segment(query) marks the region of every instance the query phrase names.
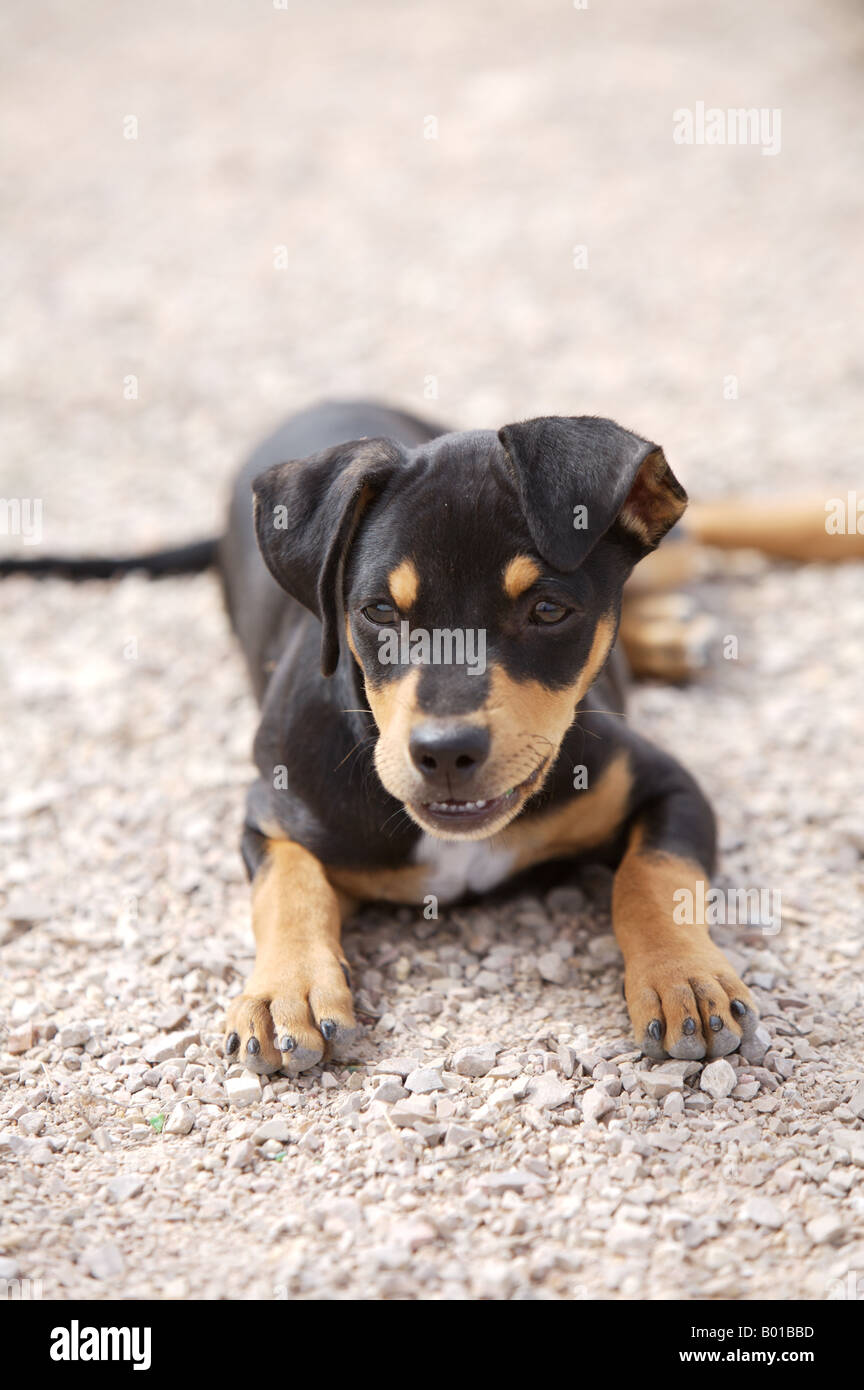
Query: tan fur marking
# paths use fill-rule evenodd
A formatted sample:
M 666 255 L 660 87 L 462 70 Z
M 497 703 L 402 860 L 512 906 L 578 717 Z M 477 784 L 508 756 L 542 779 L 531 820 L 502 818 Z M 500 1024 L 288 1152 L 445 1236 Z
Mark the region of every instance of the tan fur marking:
M 848 533 L 832 534 L 826 530 L 826 510 L 824 497 L 794 501 L 745 499 L 709 502 L 693 506 L 688 517 L 688 529 L 702 544 L 725 549 L 753 548 L 771 555 L 792 560 L 832 562 L 864 557 L 864 536 L 855 530 L 856 518 L 847 519 Z
M 505 591 L 510 598 L 515 600 L 535 583 L 539 578 L 542 572 L 540 567 L 534 559 L 527 555 L 522 554 L 511 559 L 504 572 L 503 583 Z
M 488 839 L 493 850 L 504 850 L 513 855 L 512 874 L 544 861 L 598 845 L 609 839 L 618 827 L 626 811 L 632 779 L 626 754 L 622 754 L 604 770 L 596 788 L 585 792 L 555 811 L 515 823 Z M 359 901 L 422 902 L 428 875 L 424 865 L 411 865 L 395 870 L 362 870 L 327 868 L 327 876 L 332 884 L 350 894 Z
M 656 448 L 648 455 L 638 472 L 619 516 L 620 522 L 636 534 L 648 545 L 654 544 L 680 517 L 687 507 L 687 500 L 677 496 L 668 484 L 667 476 L 670 471 L 662 449 Z
M 710 1018 L 721 1018 L 725 1035 L 741 1036 L 741 1029 L 729 1006 L 735 998 L 754 1008 L 752 997 L 718 947 L 711 941 L 706 925 L 675 922 L 676 892 L 688 890 L 698 898 L 698 884 L 707 877 L 699 863 L 666 852 L 642 849 L 642 829 L 637 826 L 614 880 L 612 905 L 613 927 L 625 961 L 625 993 L 636 1039 L 641 1045 L 654 1018 L 664 1027 L 663 1045 L 667 1050 L 681 1040 L 685 1019 L 694 1020 L 710 1056 L 713 1033 Z
M 397 903 L 417 903 L 423 901 L 426 877 L 426 868 L 418 864 L 396 869 L 373 870 L 328 868 L 327 872 L 330 882 L 359 902 L 382 901 Z
M 611 615 L 604 615 L 598 622 L 587 660 L 577 683 L 578 696 L 577 703 L 583 698 L 594 681 L 607 658 L 615 637 L 615 624 Z
M 632 596 L 660 592 L 681 587 L 699 577 L 705 566 L 705 556 L 696 543 L 689 538 L 689 529 L 685 529 L 683 536 L 677 531 L 673 539 L 661 543 L 658 549 L 650 553 L 640 561 L 626 583 L 624 590 L 624 612 Z
M 585 664 L 573 685 L 560 690 L 553 690 L 536 681 L 516 682 L 499 666 L 493 667 L 490 679 L 490 697 L 486 708 L 493 732 L 506 736 L 514 725 L 533 727 L 541 731 L 543 736 L 555 738 L 556 745 L 572 722 L 577 704 L 585 695 L 608 655 L 614 636 L 614 626 L 611 617 L 605 616 L 599 620 Z
M 420 677 L 420 668 L 413 668 L 405 675 L 376 686 L 367 679 L 365 683 L 366 694 L 379 731 L 379 737 L 375 752 L 375 763 L 383 784 L 388 787 L 387 772 L 393 773 L 405 763 L 411 727 L 415 719 L 417 691 Z
M 609 614 L 599 620 L 585 665 L 573 685 L 555 692 L 537 681 L 515 682 L 499 665 L 490 669 L 490 692 L 486 706 L 466 716 L 466 722 L 487 724 L 492 737 L 492 756 L 473 792 L 476 798 L 497 796 L 523 782 L 545 762 L 547 771 L 551 768 L 563 737 L 574 720 L 576 707 L 591 685 L 606 658 L 614 638 L 614 619 Z M 374 754 L 380 780 L 390 793 L 408 805 L 422 800 L 423 786 L 411 765 L 407 752 L 411 729 L 418 720 L 416 694 L 421 672 L 416 668 L 398 681 L 389 681 L 377 688 L 367 680 L 366 693 L 381 734 Z M 514 800 L 507 818 L 512 820 L 526 800 L 543 784 L 539 781 Z M 488 833 L 480 831 L 475 838 L 488 839 Z
M 564 805 L 553 810 L 515 823 L 503 832 L 498 843 L 515 854 L 514 872 L 553 858 L 561 857 L 599 845 L 610 839 L 620 825 L 626 813 L 632 778 L 627 753 L 622 753 L 604 769 L 595 787 L 578 794 Z
M 616 935 L 625 957 L 631 958 L 660 949 L 674 956 L 684 943 L 692 944 L 694 927 L 673 922 L 676 892 L 683 889 L 694 890 L 697 882 L 705 879 L 705 872 L 696 862 L 667 853 L 642 850 L 643 831 L 638 825 L 632 834 L 629 847 L 616 874 L 613 891 L 613 907 Z
M 316 951 L 322 948 L 339 949 L 340 919 L 338 904 L 319 861 L 303 847 L 290 841 L 268 841 L 267 857 L 253 883 L 253 929 L 257 947 L 255 967 L 246 989 L 254 992 L 268 981 L 284 978 L 290 972 L 299 952 Z
M 614 638 L 614 620 L 608 615 L 601 618 L 597 625 L 587 659 L 574 684 L 563 689 L 553 690 L 538 681 L 514 681 L 501 666 L 492 667 L 490 678 L 490 695 L 485 711 L 493 737 L 493 746 L 497 743 L 507 750 L 512 743 L 529 738 L 542 757 L 545 744 L 547 754 L 555 753 L 574 718 L 576 707 L 592 684 L 607 657 Z
M 489 839 L 490 848 L 507 852 L 513 855 L 512 874 L 552 858 L 565 856 L 603 843 L 615 833 L 626 811 L 632 780 L 627 755 L 623 754 L 605 769 L 595 788 L 582 794 L 555 811 L 515 823 Z M 358 901 L 423 902 L 428 877 L 426 866 L 417 864 L 394 870 L 363 870 L 328 868 L 327 875 L 331 884 L 349 894 Z
M 632 672 L 638 677 L 652 677 L 674 682 L 690 679 L 708 664 L 710 645 L 715 630 L 712 620 L 704 615 L 694 615 L 692 602 L 685 595 L 674 593 L 646 593 L 631 597 L 623 606 L 619 638 Z
M 234 1053 L 243 1064 L 258 1072 L 271 1072 L 283 1066 L 300 1071 L 320 1060 L 326 1043 L 317 1024 L 324 1019 L 332 1026 L 332 1037 L 344 1040 L 351 1036 L 355 1026 L 350 990 L 343 972 L 344 960 L 340 942 L 341 915 L 351 909 L 351 902 L 328 883 L 324 869 L 316 857 L 297 843 L 283 839 L 267 841 L 267 856 L 253 882 L 252 920 L 256 944 L 256 962 L 242 994 L 233 1000 L 227 1012 L 226 1032 L 236 1034 L 240 1044 Z M 284 1054 L 280 1043 L 287 1037 L 294 1041 Z M 252 1054 L 247 1047 L 254 1038 Z
M 621 524 L 638 536 L 645 545 L 651 545 L 651 534 L 646 524 L 632 506 L 626 502 L 618 517 Z
M 419 577 L 414 563 L 410 558 L 406 558 L 389 573 L 388 582 L 391 595 L 397 607 L 402 611 L 410 609 L 416 601 L 419 588 Z

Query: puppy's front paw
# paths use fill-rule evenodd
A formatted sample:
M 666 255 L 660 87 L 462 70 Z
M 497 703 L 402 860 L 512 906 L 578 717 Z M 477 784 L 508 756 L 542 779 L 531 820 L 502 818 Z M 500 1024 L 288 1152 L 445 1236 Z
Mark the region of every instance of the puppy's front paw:
M 254 972 L 244 992 L 230 1004 L 226 1020 L 225 1052 L 230 1061 L 238 1061 L 254 1072 L 269 1073 L 283 1068 L 293 1075 L 312 1067 L 322 1059 L 326 1045 L 345 1046 L 353 1040 L 357 1032 L 346 965 L 334 955 L 329 954 L 296 962 L 286 976 L 270 983 Z
M 659 1061 L 668 1057 L 682 1059 L 718 1058 L 736 1050 L 742 1041 L 754 1032 L 758 1024 L 758 1012 L 749 990 L 739 979 L 719 949 L 709 943 L 688 955 L 647 954 L 628 962 L 625 977 L 625 994 L 637 1044 L 648 1057 Z

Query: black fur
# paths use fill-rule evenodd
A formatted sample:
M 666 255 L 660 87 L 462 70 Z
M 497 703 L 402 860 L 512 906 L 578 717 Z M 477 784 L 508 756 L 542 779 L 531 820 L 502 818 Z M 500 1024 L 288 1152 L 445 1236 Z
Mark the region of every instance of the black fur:
M 254 750 L 260 777 L 250 794 L 247 825 L 253 830 L 276 825 L 332 867 L 398 867 L 408 863 L 421 832 L 379 781 L 372 762 L 376 728 L 368 711 L 361 671 L 344 641 L 345 613 L 353 612 L 359 653 L 367 669 L 374 666 L 377 633 L 356 620 L 357 610 L 386 590 L 387 574 L 409 553 L 423 578 L 411 626 L 431 628 L 485 627 L 494 656 L 515 680 L 538 679 L 551 690 L 569 685 L 585 663 L 599 614 L 619 611 L 622 587 L 637 560 L 655 545 L 685 497 L 658 448 L 606 420 L 534 421 L 502 430 L 437 434 L 422 422 L 372 406 L 339 404 L 303 412 L 261 447 L 239 479 L 222 554 L 227 599 L 263 708 Z M 584 764 L 592 787 L 611 758 L 627 746 L 634 775 L 632 801 L 615 835 L 589 857 L 615 865 L 634 815 L 656 801 L 650 820 L 651 839 L 710 867 L 714 852 L 713 817 L 690 775 L 623 723 L 619 658 L 616 653 L 581 705 L 543 790 L 520 813 L 526 817 L 574 798 L 573 767 Z M 555 557 L 544 590 L 575 605 L 578 617 L 559 632 L 515 630 L 512 607 L 503 600 L 500 577 L 507 560 L 518 550 Z M 477 709 L 488 694 L 488 678 L 428 665 L 423 668 L 417 697 L 422 710 L 441 718 Z M 646 498 L 633 499 L 653 531 L 649 543 L 617 520 L 640 466 L 652 458 L 672 501 L 656 518 L 644 511 Z M 257 533 L 270 572 L 254 557 L 249 488 L 256 477 Z M 581 500 L 588 506 L 589 528 L 580 532 L 572 528 L 572 508 Z M 274 508 L 286 506 L 292 529 L 273 529 Z M 399 666 L 377 671 L 383 682 L 406 674 Z M 283 786 L 274 786 L 274 768 L 282 769 Z M 307 450 L 311 464 L 291 462 Z M 324 671 L 318 665 L 323 626 Z
M 216 559 L 218 540 L 213 538 L 184 546 L 145 553 L 137 556 L 80 558 L 55 556 L 11 557 L 0 558 L 0 577 L 20 572 L 33 577 L 57 577 L 73 581 L 90 580 L 110 580 L 138 570 L 154 578 L 162 578 L 201 572 L 212 566 Z
M 493 657 L 515 681 L 536 680 L 552 691 L 569 685 L 585 663 L 599 616 L 620 611 L 621 590 L 635 563 L 657 544 L 687 500 L 658 447 L 608 420 L 554 417 L 487 430 L 450 433 L 397 411 L 362 403 L 328 403 L 290 419 L 257 449 L 237 478 L 224 537 L 137 557 L 0 559 L 0 574 L 60 575 L 73 579 L 106 579 L 140 569 L 155 576 L 197 572 L 217 562 L 232 623 L 241 643 L 262 712 L 254 750 L 260 776 L 249 795 L 242 856 L 252 876 L 274 825 L 333 867 L 397 867 L 408 863 L 421 832 L 380 782 L 372 761 L 376 729 L 367 705 L 361 670 L 344 641 L 346 613 L 351 612 L 363 664 L 374 663 L 377 634 L 357 614 L 386 588 L 387 574 L 410 553 L 423 578 L 412 625 L 429 628 L 485 628 Z M 584 764 L 592 787 L 611 758 L 627 747 L 634 779 L 631 799 L 613 836 L 589 856 L 615 866 L 637 813 L 645 829 L 646 845 L 694 859 L 710 872 L 714 856 L 714 816 L 692 778 L 670 757 L 642 739 L 622 721 L 622 659 L 615 653 L 580 706 L 544 786 L 520 812 L 524 818 L 574 798 L 573 767 Z M 504 602 L 501 570 L 518 551 L 538 554 L 547 564 L 541 592 L 575 609 L 561 630 L 531 631 L 520 606 Z M 428 665 L 421 670 L 419 708 L 438 719 L 477 709 L 488 695 L 488 678 Z M 587 527 L 573 527 L 573 507 L 587 507 Z M 399 666 L 376 672 L 382 683 L 405 674 Z M 651 468 L 650 487 L 638 482 L 644 464 Z

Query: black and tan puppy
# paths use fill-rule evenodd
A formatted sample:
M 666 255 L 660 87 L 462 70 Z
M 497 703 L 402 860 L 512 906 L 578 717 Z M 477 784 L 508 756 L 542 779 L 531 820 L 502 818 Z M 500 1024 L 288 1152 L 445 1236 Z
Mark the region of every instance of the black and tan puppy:
M 348 1041 L 356 1025 L 340 933 L 342 918 L 364 899 L 423 904 L 432 894 L 443 904 L 490 888 L 531 865 L 550 859 L 596 860 L 614 867 L 613 924 L 625 961 L 625 991 L 636 1041 L 651 1058 L 716 1058 L 733 1050 L 757 1020 L 751 995 L 702 926 L 675 924 L 672 895 L 710 877 L 715 853 L 714 816 L 689 773 L 625 725 L 614 650 L 625 580 L 683 513 L 687 501 L 660 448 L 608 420 L 587 417 L 534 419 L 495 431 L 439 433 L 417 420 L 376 406 L 322 406 L 292 419 L 257 451 L 238 481 L 219 558 L 230 613 L 263 708 L 254 750 L 260 777 L 250 791 L 242 853 L 252 880 L 256 967 L 226 1019 L 226 1052 L 256 1071 L 303 1070 L 320 1060 L 329 1041 Z

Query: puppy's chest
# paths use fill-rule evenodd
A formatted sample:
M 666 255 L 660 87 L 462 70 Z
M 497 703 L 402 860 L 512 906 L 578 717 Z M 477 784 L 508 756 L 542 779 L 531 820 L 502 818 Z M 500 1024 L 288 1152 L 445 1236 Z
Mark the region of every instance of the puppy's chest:
M 514 871 L 516 857 L 512 852 L 484 841 L 460 842 L 444 841 L 423 833 L 414 850 L 413 860 L 423 871 L 422 878 L 424 895 L 434 895 L 442 904 L 452 903 L 468 893 L 485 893 L 502 882 Z

